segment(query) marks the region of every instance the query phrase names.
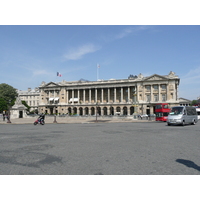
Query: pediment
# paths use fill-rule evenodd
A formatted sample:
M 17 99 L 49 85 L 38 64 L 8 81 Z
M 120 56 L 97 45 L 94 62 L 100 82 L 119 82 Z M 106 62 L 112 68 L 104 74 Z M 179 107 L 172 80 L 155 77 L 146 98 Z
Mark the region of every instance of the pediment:
M 51 82 L 47 84 L 46 83 L 45 87 L 52 87 L 59 86 L 59 85 L 53 82 Z
M 184 102 L 185 104 L 185 102 L 190 103 L 191 103 L 191 100 L 190 100 L 180 97 L 179 100 L 180 103 Z
M 151 75 L 151 76 L 144 79 L 144 81 L 149 81 L 162 80 L 167 80 L 167 78 L 165 78 L 165 77 L 160 75 L 154 74 L 155 75 Z

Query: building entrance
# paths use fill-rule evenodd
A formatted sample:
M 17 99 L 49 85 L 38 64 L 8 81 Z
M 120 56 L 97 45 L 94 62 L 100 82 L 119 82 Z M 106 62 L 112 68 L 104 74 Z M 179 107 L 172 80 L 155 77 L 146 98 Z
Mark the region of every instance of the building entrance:
M 19 118 L 23 118 L 23 111 L 19 111 Z

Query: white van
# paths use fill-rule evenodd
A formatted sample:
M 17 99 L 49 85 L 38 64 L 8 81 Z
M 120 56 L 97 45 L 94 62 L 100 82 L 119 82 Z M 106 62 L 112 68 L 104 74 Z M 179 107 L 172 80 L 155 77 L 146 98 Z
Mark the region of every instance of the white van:
M 184 126 L 186 124 L 191 124 L 195 125 L 198 121 L 198 117 L 197 114 L 196 109 L 195 107 L 185 106 L 175 106 L 177 107 L 172 107 L 170 112 L 168 116 L 167 123 L 169 127 L 172 124 L 180 124 Z
M 200 120 L 200 108 L 196 108 L 197 113 L 198 117 L 198 120 Z

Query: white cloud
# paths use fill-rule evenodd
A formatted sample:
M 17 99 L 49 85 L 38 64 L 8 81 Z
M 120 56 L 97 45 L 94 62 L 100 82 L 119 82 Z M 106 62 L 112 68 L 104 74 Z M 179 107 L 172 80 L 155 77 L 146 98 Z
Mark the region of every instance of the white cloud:
M 32 69 L 33 73 L 33 76 L 43 75 L 47 75 L 51 74 L 51 73 L 45 70 L 37 70 L 33 71 Z
M 73 49 L 71 50 L 66 54 L 64 56 L 66 60 L 76 60 L 81 59 L 84 55 L 98 51 L 101 48 L 99 47 L 98 47 L 92 44 L 88 44 L 81 46 L 76 49 Z
M 195 84 L 200 83 L 200 67 L 196 67 L 198 68 L 189 71 L 186 75 L 181 78 L 181 84 L 188 84 L 186 85 L 191 84 Z
M 197 69 L 193 69 L 189 71 L 186 75 L 182 76 L 180 76 L 179 94 L 179 97 L 187 98 L 188 99 L 193 100 L 200 96 L 200 91 L 198 87 L 198 86 L 200 83 L 200 67 L 195 68 Z
M 135 33 L 146 30 L 150 28 L 150 26 L 132 26 L 127 28 L 123 30 L 122 29 L 122 33 L 121 31 L 117 36 L 116 34 L 115 39 L 121 39 L 127 36 L 132 33 Z

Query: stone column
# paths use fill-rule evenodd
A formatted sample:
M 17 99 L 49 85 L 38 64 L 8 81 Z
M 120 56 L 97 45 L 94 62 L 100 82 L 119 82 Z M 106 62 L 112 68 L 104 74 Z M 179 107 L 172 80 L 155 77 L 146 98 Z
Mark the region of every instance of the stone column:
M 110 103 L 110 88 L 108 88 L 108 103 Z
M 97 88 L 95 88 L 95 103 L 97 103 Z
M 66 97 L 66 104 L 70 103 L 68 101 L 69 96 L 68 98 L 69 94 L 69 91 L 67 89 L 66 94 L 67 92 Z
M 128 104 L 130 101 L 130 87 L 128 87 Z
M 102 87 L 101 92 L 101 101 L 103 104 L 103 98 L 104 100 L 103 96 L 104 97 L 103 93 L 104 91 Z
M 80 96 L 80 90 L 78 88 L 78 105 L 80 102 L 79 103 Z
M 89 103 L 91 103 L 91 89 L 89 89 Z
M 114 89 L 114 104 L 116 101 L 116 86 Z
M 121 87 L 121 103 L 123 103 L 123 87 Z
M 72 105 L 74 105 L 74 89 L 72 89 Z
M 85 88 L 83 91 L 83 102 L 85 105 Z

